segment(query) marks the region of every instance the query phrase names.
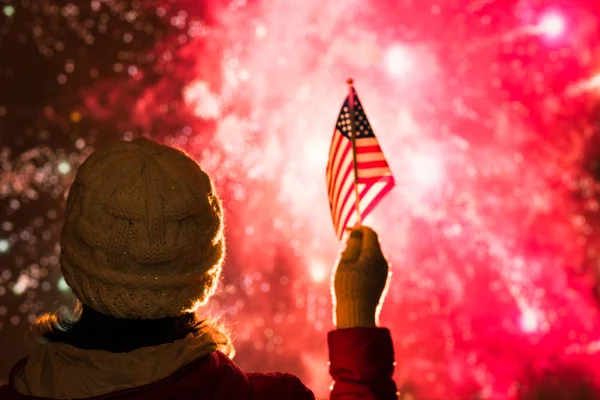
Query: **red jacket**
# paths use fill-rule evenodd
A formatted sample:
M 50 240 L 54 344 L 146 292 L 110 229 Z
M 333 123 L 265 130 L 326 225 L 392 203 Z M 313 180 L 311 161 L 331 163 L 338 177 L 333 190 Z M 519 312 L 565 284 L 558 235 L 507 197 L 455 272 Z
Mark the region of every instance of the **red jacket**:
M 254 399 L 269 400 L 273 399 L 314 400 L 314 395 L 297 377 L 287 374 L 275 373 L 269 374 L 245 373 L 225 355 L 219 352 L 214 352 L 183 367 L 174 374 L 162 380 L 146 385 L 92 398 L 96 400 L 171 400 L 184 399 L 223 400 Z M 330 399 L 388 400 L 397 398 L 396 386 L 392 378 L 394 363 L 393 347 L 389 331 L 383 328 L 354 328 L 329 332 L 328 338 L 330 361 L 330 372 L 335 383 Z M 0 387 L 0 400 L 33 400 L 42 398 L 20 395 L 9 385 Z M 11 383 L 16 370 L 24 366 L 28 359 L 24 359 L 16 365 L 11 373 Z

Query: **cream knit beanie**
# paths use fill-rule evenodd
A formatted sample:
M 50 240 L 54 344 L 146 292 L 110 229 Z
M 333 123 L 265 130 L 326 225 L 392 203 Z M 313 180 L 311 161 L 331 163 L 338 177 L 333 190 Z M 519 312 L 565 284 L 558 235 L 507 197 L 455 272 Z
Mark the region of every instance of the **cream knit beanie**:
M 61 270 L 66 281 L 80 301 L 98 312 L 120 318 L 135 318 L 150 319 L 175 316 L 206 302 L 213 293 L 220 275 L 225 249 L 221 205 L 208 175 L 191 159 L 179 150 L 141 138 L 130 142 L 120 142 L 92 154 L 80 167 L 67 199 L 66 216 L 61 238 Z

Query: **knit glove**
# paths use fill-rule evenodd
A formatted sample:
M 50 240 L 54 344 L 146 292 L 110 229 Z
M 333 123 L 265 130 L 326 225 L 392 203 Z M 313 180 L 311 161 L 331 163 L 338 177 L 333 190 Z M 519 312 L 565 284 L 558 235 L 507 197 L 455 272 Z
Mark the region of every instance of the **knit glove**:
M 376 232 L 364 225 L 353 229 L 333 273 L 332 292 L 335 319 L 334 323 L 338 329 L 343 329 L 357 327 L 373 327 L 377 326 L 379 314 L 389 276 L 389 266 L 381 250 Z

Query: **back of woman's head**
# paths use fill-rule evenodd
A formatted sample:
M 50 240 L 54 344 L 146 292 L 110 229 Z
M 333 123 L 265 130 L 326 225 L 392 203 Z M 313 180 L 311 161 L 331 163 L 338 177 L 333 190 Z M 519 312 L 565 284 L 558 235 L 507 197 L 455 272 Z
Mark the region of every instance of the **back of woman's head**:
M 201 329 L 208 329 L 208 323 L 196 321 L 193 311 L 213 294 L 220 276 L 225 249 L 221 204 L 210 178 L 195 161 L 179 150 L 142 138 L 129 142 L 119 142 L 95 152 L 81 165 L 68 195 L 64 227 L 61 236 L 61 270 L 67 283 L 83 305 L 70 317 L 58 312 L 41 317 L 36 326 L 48 340 L 56 339 L 54 332 L 69 332 L 58 336 L 85 347 L 87 342 L 79 337 L 97 337 L 98 341 L 109 332 L 122 331 L 121 338 L 110 339 L 109 348 L 129 348 L 127 331 L 153 336 L 147 343 L 165 341 Z
M 61 237 L 61 270 L 67 283 L 79 300 L 96 311 L 119 318 L 152 319 L 177 316 L 207 301 L 214 291 L 220 275 L 225 250 L 221 204 L 210 179 L 197 163 L 180 151 L 145 139 L 138 139 L 132 142 L 120 142 L 95 152 L 81 165 L 68 195 L 65 222 Z

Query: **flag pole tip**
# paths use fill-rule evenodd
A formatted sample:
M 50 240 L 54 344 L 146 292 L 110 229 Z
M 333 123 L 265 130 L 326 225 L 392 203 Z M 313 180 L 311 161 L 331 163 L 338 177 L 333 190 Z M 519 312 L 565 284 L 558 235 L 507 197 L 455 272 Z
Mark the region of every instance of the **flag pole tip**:
M 353 80 L 352 78 L 348 78 L 347 80 L 347 84 L 351 86 L 353 85 Z

